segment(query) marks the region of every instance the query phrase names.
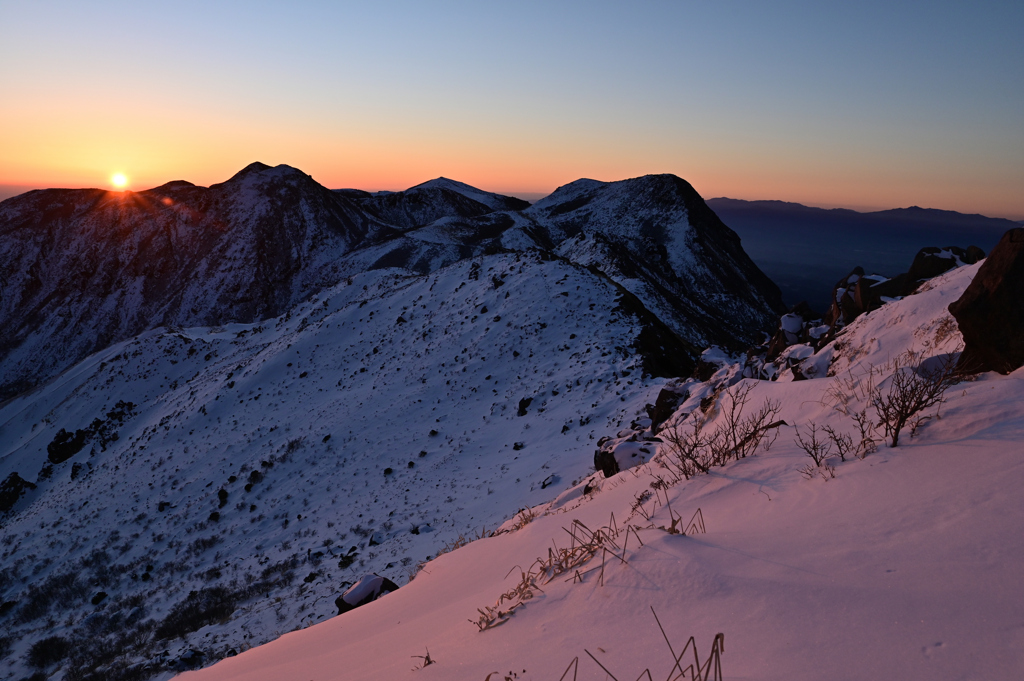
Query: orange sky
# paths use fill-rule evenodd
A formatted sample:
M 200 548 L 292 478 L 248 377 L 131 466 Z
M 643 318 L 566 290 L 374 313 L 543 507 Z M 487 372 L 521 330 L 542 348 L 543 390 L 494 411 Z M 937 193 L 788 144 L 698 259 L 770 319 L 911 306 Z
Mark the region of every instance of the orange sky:
M 310 2 L 304 12 L 272 7 L 240 15 L 227 6 L 184 3 L 172 15 L 127 3 L 101 3 L 92 9 L 66 2 L 58 13 L 33 4 L 4 8 L 0 23 L 0 126 L 0 186 L 108 186 L 113 172 L 124 172 L 137 190 L 180 178 L 203 185 L 223 181 L 252 161 L 296 166 L 330 188 L 401 189 L 441 175 L 497 192 L 541 195 L 580 177 L 614 180 L 650 173 L 675 172 L 706 197 L 789 200 L 813 205 L 883 208 L 917 205 L 1020 219 L 1024 214 L 1024 90 L 1006 87 L 1024 81 L 1024 47 L 1013 29 L 1021 9 L 968 13 L 956 3 L 937 3 L 925 23 L 913 12 L 870 1 L 855 9 L 797 10 L 784 1 L 779 6 L 658 3 L 632 8 L 598 3 L 581 15 L 568 3 L 523 16 L 494 6 L 429 11 L 416 3 L 391 2 L 386 25 L 371 7 Z M 188 20 L 203 10 L 203 23 Z

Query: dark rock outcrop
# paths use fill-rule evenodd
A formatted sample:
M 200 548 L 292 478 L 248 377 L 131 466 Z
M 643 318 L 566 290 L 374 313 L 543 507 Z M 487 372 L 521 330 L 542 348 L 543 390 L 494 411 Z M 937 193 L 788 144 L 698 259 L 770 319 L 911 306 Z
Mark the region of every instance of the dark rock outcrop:
M 669 388 L 663 388 L 659 393 L 654 405 L 648 404 L 645 407 L 648 416 L 651 420 L 651 424 L 650 428 L 651 432 L 656 433 L 661 425 L 675 412 L 676 408 L 686 400 L 689 396 L 689 392 L 684 388 L 677 389 Z
M 766 359 L 771 362 L 783 352 L 787 347 L 800 343 L 806 343 L 816 339 L 810 337 L 809 326 L 813 321 L 819 321 L 823 318 L 811 309 L 807 302 L 800 302 L 787 313 L 780 318 L 779 328 L 768 344 Z
M 897 298 L 913 294 L 923 282 L 959 266 L 974 264 L 985 257 L 985 252 L 975 246 L 964 248 L 950 246 L 945 248 L 925 247 L 919 251 L 907 272 L 888 279 L 878 275 L 866 275 L 862 267 L 857 267 L 848 275 L 837 283 L 833 290 L 831 307 L 824 319 L 824 323 L 829 325 L 833 332 L 848 324 L 860 315 L 881 307 L 887 298 Z
M 620 472 L 619 467 L 614 455 L 612 451 L 601 449 L 596 449 L 594 457 L 594 465 L 595 469 L 602 472 L 605 478 L 609 478 Z
M 920 250 L 907 273 L 908 279 L 907 286 L 915 288 L 919 282 L 939 275 L 959 265 L 967 265 L 976 263 L 985 257 L 984 251 L 973 245 L 965 249 L 953 246 L 941 249 L 937 247 L 927 247 Z
M 62 428 L 55 436 L 53 440 L 47 446 L 48 459 L 51 463 L 58 464 L 64 462 L 82 449 L 86 442 L 86 432 L 80 429 L 74 432 L 69 432 Z
M 889 278 L 874 274 L 866 274 L 863 268 L 858 266 L 834 285 L 830 299 L 831 303 L 824 317 L 819 317 L 804 303 L 799 304 L 780 319 L 778 329 L 765 348 L 753 348 L 748 354 L 749 371 L 745 370 L 745 376 L 771 378 L 784 368 L 792 369 L 797 380 L 804 378 L 792 357 L 784 363 L 777 361 L 787 349 L 795 345 L 806 344 L 815 351 L 834 339 L 840 330 L 861 315 L 879 308 L 890 300 L 911 295 L 926 281 L 956 267 L 975 263 L 985 257 L 985 252 L 975 246 L 964 248 L 951 246 L 946 248 L 928 247 L 919 250 L 908 272 Z
M 967 372 L 994 371 L 1006 374 L 1024 365 L 1024 266 L 1024 227 L 1008 231 L 993 250 L 961 297 L 949 306 L 949 310 L 956 320 L 965 341 L 965 346 L 958 363 L 958 369 Z
M 4 513 L 11 510 L 23 494 L 27 491 L 36 489 L 36 485 L 20 477 L 17 472 L 12 472 L 0 485 L 0 513 Z

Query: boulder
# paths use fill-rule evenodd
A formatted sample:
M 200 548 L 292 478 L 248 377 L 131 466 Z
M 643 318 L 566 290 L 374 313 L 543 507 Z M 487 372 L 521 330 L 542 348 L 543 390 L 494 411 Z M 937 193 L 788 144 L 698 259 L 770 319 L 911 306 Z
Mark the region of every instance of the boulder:
M 840 328 L 853 321 L 862 311 L 856 303 L 854 288 L 865 272 L 862 267 L 856 266 L 848 275 L 837 282 L 833 289 L 830 308 L 823 321 L 835 329 Z
M 69 432 L 62 428 L 58 432 L 47 446 L 48 457 L 49 461 L 55 464 L 62 463 L 80 451 L 86 443 L 86 431 L 79 429 L 73 433 Z
M 658 429 L 674 412 L 677 407 L 689 397 L 689 392 L 684 388 L 680 389 L 664 388 L 659 392 L 659 394 L 654 405 L 648 404 L 644 407 L 651 421 L 650 429 L 652 433 L 656 433 Z
M 653 447 L 649 443 L 637 441 L 635 433 L 626 437 L 602 439 L 599 443 L 599 448 L 595 452 L 594 461 L 596 470 L 600 470 L 607 479 L 620 472 L 639 465 L 649 460 L 654 451 Z
M 398 586 L 390 580 L 375 574 L 371 574 L 363 577 L 336 599 L 335 604 L 338 608 L 339 615 L 373 601 L 387 593 L 398 590 Z
M 806 301 L 802 301 L 794 306 L 789 312 L 781 317 L 778 330 L 768 343 L 766 358 L 769 362 L 778 357 L 785 349 L 795 344 L 805 343 L 811 340 L 808 331 L 808 325 L 813 321 L 823 318 L 811 308 Z
M 889 279 L 876 275 L 868 275 L 861 277 L 854 288 L 854 299 L 859 309 L 864 312 L 870 312 L 882 306 L 886 301 L 882 298 L 896 298 L 904 295 L 908 278 L 907 274 L 901 274 Z
M 961 297 L 949 306 L 949 311 L 957 321 L 966 345 L 957 364 L 958 370 L 965 372 L 995 371 L 1006 374 L 1024 365 L 1024 266 L 1024 227 L 1008 230 L 1000 240 Z
M 606 479 L 611 477 L 619 472 L 618 464 L 611 450 L 597 449 L 594 455 L 594 465 L 595 469 L 601 471 Z

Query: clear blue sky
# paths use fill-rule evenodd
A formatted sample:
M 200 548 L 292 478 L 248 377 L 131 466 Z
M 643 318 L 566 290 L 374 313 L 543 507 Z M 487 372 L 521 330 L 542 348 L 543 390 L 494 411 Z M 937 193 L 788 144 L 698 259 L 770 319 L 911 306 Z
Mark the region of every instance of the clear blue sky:
M 176 2 L 0 2 L 0 184 L 35 186 L 104 186 L 113 171 L 125 172 L 136 189 L 180 178 L 204 184 L 220 181 L 253 160 L 298 166 L 329 186 L 398 189 L 442 174 L 498 192 L 542 193 L 582 176 L 611 180 L 653 172 L 673 172 L 690 181 L 703 195 L 782 199 L 820 205 L 892 207 L 914 204 L 1024 218 L 1024 2 L 514 2 Z

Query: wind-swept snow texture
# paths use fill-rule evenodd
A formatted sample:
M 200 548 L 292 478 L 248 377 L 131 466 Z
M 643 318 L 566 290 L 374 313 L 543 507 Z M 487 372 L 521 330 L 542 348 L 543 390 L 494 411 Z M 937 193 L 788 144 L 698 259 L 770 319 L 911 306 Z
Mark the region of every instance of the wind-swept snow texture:
M 862 459 L 829 457 L 836 477 L 798 472 L 810 460 L 794 443 L 795 429 L 827 425 L 853 435 L 853 422 L 836 409 L 838 395 L 852 396 L 871 376 L 884 390 L 890 377 L 879 367 L 911 350 L 931 361 L 957 349 L 959 337 L 945 307 L 959 296 L 978 267 L 970 265 L 944 274 L 921 292 L 861 316 L 817 356 L 837 375 L 804 381 L 751 381 L 750 407 L 777 399 L 786 423 L 772 448 L 686 481 L 674 477 L 668 450 L 661 448 L 653 461 L 604 480 L 597 474 L 536 508 L 504 527 L 513 531 L 478 540 L 428 563 L 410 584 L 372 604 L 182 677 L 183 681 L 301 679 L 434 679 L 480 681 L 486 678 L 556 679 L 579 657 L 578 679 L 607 679 L 587 651 L 619 679 L 636 679 L 648 667 L 656 679 L 671 676 L 672 658 L 651 612 L 654 607 L 677 654 L 692 634 L 703 664 L 716 634 L 726 636 L 721 662 L 726 679 L 1012 679 L 1024 668 L 1024 589 L 1021 582 L 1024 469 L 1024 369 L 1004 377 L 985 373 L 949 388 L 946 403 L 896 448 L 880 447 Z M 544 583 L 500 626 L 481 632 L 471 623 L 553 548 L 570 546 L 569 530 L 577 520 L 592 529 L 613 524 L 640 528 L 617 542 L 625 562 L 600 553 L 578 571 Z M 709 384 L 682 383 L 692 396 L 677 410 L 676 421 L 738 375 L 723 368 Z M 673 516 L 688 519 L 700 508 L 707 533 L 669 534 Z M 712 427 L 724 417 L 707 401 Z M 428 652 L 434 664 L 415 670 Z M 864 405 L 851 398 L 847 410 Z
M 656 322 L 619 305 L 630 294 L 586 268 L 536 253 L 486 256 L 445 268 L 427 277 L 386 270 L 362 274 L 305 302 L 281 317 L 258 324 L 157 329 L 99 352 L 41 388 L 0 407 L 0 478 L 16 471 L 39 486 L 18 500 L 0 530 L 0 602 L 9 651 L 1 679 L 26 676 L 25 654 L 40 639 L 54 635 L 75 643 L 65 669 L 95 666 L 105 646 L 133 664 L 152 664 L 154 672 L 207 662 L 337 614 L 333 603 L 349 583 L 372 571 L 404 584 L 422 561 L 446 544 L 490 530 L 523 507 L 535 505 L 587 475 L 596 437 L 629 425 L 657 385 L 644 367 L 651 360 L 674 376 L 685 371 L 685 347 L 667 344 L 658 358 L 649 342 L 642 356 L 636 344 L 650 334 L 667 334 Z M 95 436 L 65 462 L 48 463 L 48 447 L 62 428 L 72 433 L 108 419 L 119 401 L 134 405 L 105 442 Z M 98 606 L 90 602 L 100 590 L 108 595 Z

